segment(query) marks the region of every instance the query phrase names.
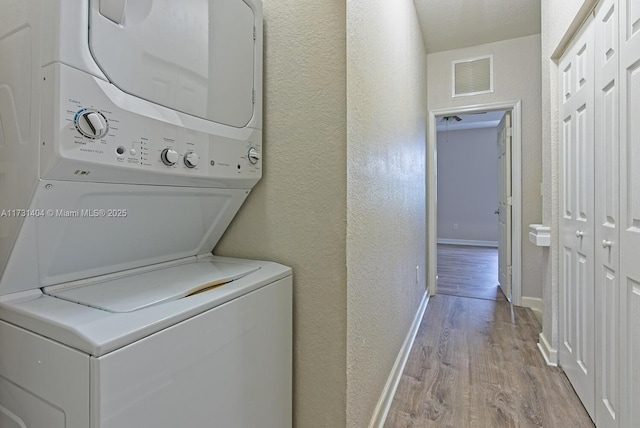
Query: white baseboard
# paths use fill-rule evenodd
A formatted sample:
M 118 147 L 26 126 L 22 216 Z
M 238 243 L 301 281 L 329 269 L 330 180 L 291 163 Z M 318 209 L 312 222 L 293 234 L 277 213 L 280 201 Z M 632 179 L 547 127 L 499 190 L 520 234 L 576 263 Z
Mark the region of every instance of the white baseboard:
M 414 342 L 417 333 L 425 312 L 429 298 L 428 292 L 425 291 L 420 305 L 412 323 L 409 331 L 402 346 L 379 399 L 369 424 L 369 428 L 382 428 L 386 419 L 397 388 Z
M 558 353 L 556 349 L 552 348 L 542 332 L 539 335 L 539 341 L 537 345 L 546 363 L 550 366 L 554 366 L 554 367 L 558 365 Z
M 530 308 L 533 311 L 536 318 L 539 322 L 542 326 L 543 310 L 543 300 L 540 298 L 536 298 L 523 296 L 521 299 L 521 306 Z
M 470 240 L 453 239 L 437 238 L 437 244 L 459 245 L 468 246 L 496 247 L 497 249 L 498 245 L 498 241 L 492 241 Z

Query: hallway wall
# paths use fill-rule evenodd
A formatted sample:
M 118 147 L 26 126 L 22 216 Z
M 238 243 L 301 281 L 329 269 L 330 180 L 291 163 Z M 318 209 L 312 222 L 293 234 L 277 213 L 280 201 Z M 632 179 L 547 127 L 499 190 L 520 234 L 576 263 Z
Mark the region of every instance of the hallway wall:
M 425 292 L 426 234 L 425 170 L 427 71 L 426 51 L 412 0 L 348 0 L 347 5 L 347 275 L 347 427 L 367 427 L 372 414 Z M 420 267 L 420 279 L 416 280 L 416 266 Z
M 216 249 L 215 254 L 277 261 L 293 268 L 294 288 L 294 384 L 293 388 L 294 426 L 308 428 L 346 427 L 346 186 L 346 53 L 345 2 L 333 0 L 317 2 L 282 0 L 264 0 L 264 137 L 263 178 L 254 189 Z
M 294 426 L 307 428 L 367 426 L 425 291 L 425 186 L 426 55 L 412 0 L 295 2 L 291 0 L 264 0 L 265 51 L 264 56 L 264 143 L 263 176 L 215 249 L 215 254 L 277 261 L 294 268 Z M 416 265 L 421 267 L 420 281 L 416 281 Z
M 538 223 L 542 220 L 541 175 L 541 92 L 540 35 L 535 35 L 456 50 L 441 52 L 428 55 L 428 102 L 429 110 L 475 105 L 479 104 L 522 100 L 522 166 L 522 229 L 520 233 L 522 241 L 522 297 L 542 298 L 542 289 L 543 277 L 541 273 L 542 259 L 542 251 L 528 241 L 528 224 Z M 494 93 L 452 98 L 451 94 L 451 61 L 493 54 L 494 62 Z

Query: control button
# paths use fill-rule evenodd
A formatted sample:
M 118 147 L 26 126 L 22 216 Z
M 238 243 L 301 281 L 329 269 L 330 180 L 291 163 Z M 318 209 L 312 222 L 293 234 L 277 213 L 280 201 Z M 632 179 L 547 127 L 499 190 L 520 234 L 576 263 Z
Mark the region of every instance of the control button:
M 74 120 L 76 128 L 80 133 L 86 137 L 93 139 L 98 139 L 104 137 L 108 131 L 108 123 L 106 119 L 102 114 L 95 110 L 83 109 L 77 113 Z
M 250 163 L 254 165 L 257 164 L 260 159 L 260 155 L 257 149 L 253 147 L 249 149 L 248 154 L 248 158 Z
M 118 146 L 116 149 L 116 151 L 117 155 L 122 156 L 125 152 L 125 148 L 122 146 Z
M 171 166 L 176 164 L 176 163 L 179 159 L 179 155 L 175 150 L 168 148 L 167 148 L 162 151 L 161 155 L 161 159 L 164 164 L 168 166 Z
M 200 159 L 199 155 L 194 152 L 188 152 L 184 157 L 184 161 L 185 165 L 189 168 L 195 168 L 199 163 Z
M 137 153 L 137 152 L 133 147 L 129 152 L 131 156 L 135 156 Z

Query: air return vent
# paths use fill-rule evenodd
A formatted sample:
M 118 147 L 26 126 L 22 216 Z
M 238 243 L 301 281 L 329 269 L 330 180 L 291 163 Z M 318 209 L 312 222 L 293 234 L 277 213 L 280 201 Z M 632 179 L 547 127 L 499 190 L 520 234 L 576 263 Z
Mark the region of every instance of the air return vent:
M 480 57 L 456 61 L 452 62 L 453 92 L 452 96 L 472 95 L 493 92 L 493 56 Z

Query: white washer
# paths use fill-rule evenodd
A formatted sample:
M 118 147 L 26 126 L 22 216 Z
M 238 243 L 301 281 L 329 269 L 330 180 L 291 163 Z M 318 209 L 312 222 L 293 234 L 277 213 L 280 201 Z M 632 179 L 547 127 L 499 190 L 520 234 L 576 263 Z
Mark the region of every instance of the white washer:
M 0 167 L 0 428 L 259 427 L 276 428 L 291 427 L 291 269 L 276 263 L 216 257 L 209 254 L 262 174 L 262 6 L 260 0 L 220 0 L 177 2 L 170 0 L 0 0 Z

